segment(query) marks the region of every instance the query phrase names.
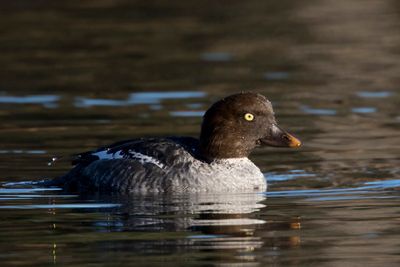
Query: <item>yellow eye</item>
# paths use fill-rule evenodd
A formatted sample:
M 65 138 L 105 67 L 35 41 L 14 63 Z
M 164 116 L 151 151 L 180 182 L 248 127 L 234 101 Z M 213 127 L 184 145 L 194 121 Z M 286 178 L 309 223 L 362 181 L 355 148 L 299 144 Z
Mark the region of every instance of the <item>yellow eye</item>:
M 249 121 L 253 121 L 254 119 L 254 115 L 250 113 L 246 113 L 244 116 L 245 120 Z

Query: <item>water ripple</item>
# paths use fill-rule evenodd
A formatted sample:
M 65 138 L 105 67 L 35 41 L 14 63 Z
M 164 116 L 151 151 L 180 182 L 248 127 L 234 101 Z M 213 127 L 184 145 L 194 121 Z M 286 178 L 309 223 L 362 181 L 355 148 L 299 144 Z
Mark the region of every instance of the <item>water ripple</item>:
M 304 197 L 310 200 L 327 200 L 347 200 L 351 199 L 372 198 L 400 198 L 400 196 L 390 195 L 382 195 L 386 194 L 392 190 L 400 187 L 400 182 L 399 178 L 394 180 L 384 180 L 380 181 L 366 182 L 361 185 L 357 187 L 351 188 L 318 189 L 300 190 L 296 190 L 274 191 L 266 193 L 269 198 L 280 197 Z
M 337 114 L 337 111 L 334 109 L 322 109 L 312 108 L 308 106 L 302 106 L 301 109 L 304 113 L 315 115 L 321 115 L 328 116 L 332 116 Z
M 112 208 L 121 206 L 121 204 L 99 203 L 76 203 L 72 204 L 45 204 L 39 205 L 41 204 L 35 205 L 10 205 L 0 206 L 0 209 L 82 209 L 80 208 L 89 209 L 108 208 Z
M 204 115 L 205 111 L 171 111 L 169 114 L 174 117 L 200 117 Z
M 392 95 L 392 93 L 387 91 L 374 91 L 376 92 L 370 91 L 359 91 L 361 92 L 357 92 L 357 94 L 359 97 L 366 98 L 386 98 Z
M 287 80 L 289 78 L 289 74 L 286 72 L 267 72 L 262 76 L 267 80 Z
M 40 104 L 48 108 L 53 108 L 58 106 L 58 102 L 61 98 L 60 96 L 56 95 L 37 95 L 15 96 L 6 96 L 2 95 L 4 96 L 0 96 L 0 104 Z
M 287 173 L 279 174 L 277 172 L 273 172 L 265 173 L 264 175 L 268 180 L 269 184 L 271 182 L 278 182 L 292 180 L 302 177 L 315 177 L 315 174 L 309 173 L 303 170 L 292 170 Z
M 232 54 L 225 52 L 208 52 L 201 54 L 201 58 L 203 61 L 214 62 L 227 62 L 232 61 L 233 57 Z
M 14 149 L 12 150 L 0 150 L 0 154 L 45 154 L 48 152 L 44 150 L 24 150 Z
M 186 99 L 189 98 L 201 98 L 206 96 L 206 92 L 196 91 L 174 91 L 170 92 L 148 92 L 132 93 L 125 99 L 109 99 L 93 98 L 79 97 L 75 98 L 74 104 L 76 107 L 85 108 L 97 106 L 129 106 L 141 104 L 153 105 L 153 107 L 158 105 L 164 100 Z
M 356 107 L 358 108 L 353 108 L 350 110 L 354 113 L 359 113 L 363 114 L 370 113 L 374 113 L 378 110 L 376 108 L 372 107 Z

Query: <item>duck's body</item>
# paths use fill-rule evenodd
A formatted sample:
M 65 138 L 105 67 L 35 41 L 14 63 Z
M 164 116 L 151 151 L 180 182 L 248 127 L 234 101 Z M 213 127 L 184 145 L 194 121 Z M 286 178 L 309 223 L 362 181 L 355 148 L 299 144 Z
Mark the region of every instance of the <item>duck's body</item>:
M 73 162 L 75 166 L 69 173 L 53 180 L 51 184 L 61 186 L 68 190 L 81 191 L 86 190 L 95 191 L 116 192 L 124 194 L 133 193 L 156 193 L 175 192 L 182 193 L 205 192 L 244 192 L 265 191 L 267 187 L 266 180 L 258 167 L 247 158 L 250 153 L 258 145 L 285 146 L 300 146 L 300 141 L 277 127 L 270 103 L 264 96 L 252 93 L 243 93 L 228 97 L 214 104 L 206 113 L 204 117 L 200 139 L 187 137 L 151 138 L 135 139 L 121 142 L 93 151 L 79 154 Z
M 91 152 L 81 154 L 74 162 L 78 166 L 62 178 L 64 187 L 70 190 L 89 190 L 114 191 L 120 193 L 127 193 L 136 192 L 141 193 L 188 192 L 243 192 L 266 191 L 266 180 L 257 166 L 246 157 L 242 158 L 216 159 L 208 161 L 201 157 L 199 151 L 198 140 L 188 137 L 172 138 L 157 139 L 155 138 L 130 140 Z

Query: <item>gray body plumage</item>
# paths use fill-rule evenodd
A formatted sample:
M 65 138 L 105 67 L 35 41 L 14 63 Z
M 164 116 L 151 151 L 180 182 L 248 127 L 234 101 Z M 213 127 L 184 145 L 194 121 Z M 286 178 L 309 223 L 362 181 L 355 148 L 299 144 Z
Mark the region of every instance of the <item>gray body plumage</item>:
M 259 168 L 246 157 L 242 158 L 215 159 L 211 161 L 207 161 L 199 156 L 198 141 L 193 138 L 187 137 L 183 138 L 145 139 L 132 140 L 118 143 L 109 147 L 79 155 L 75 161 L 76 166 L 68 173 L 59 179 L 60 183 L 67 189 L 111 191 L 121 193 L 157 193 L 174 192 L 183 193 L 206 192 L 258 192 L 266 190 L 266 181 Z

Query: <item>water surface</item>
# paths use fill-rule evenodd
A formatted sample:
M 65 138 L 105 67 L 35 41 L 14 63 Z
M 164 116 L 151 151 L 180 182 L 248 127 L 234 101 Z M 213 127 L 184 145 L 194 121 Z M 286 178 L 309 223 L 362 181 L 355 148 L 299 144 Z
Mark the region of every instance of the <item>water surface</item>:
M 399 46 L 400 5 L 394 1 L 364 1 L 362 6 L 356 1 L 315 1 L 307 4 L 294 1 L 232 1 L 227 5 L 213 1 L 158 1 L 150 2 L 106 1 L 74 1 L 4 2 L 1 9 L 0 62 L 3 70 L 0 74 L 0 261 L 2 266 L 115 266 L 120 265 L 153 266 L 395 266 L 400 265 L 399 198 L 400 179 Z M 188 135 L 197 137 L 202 115 L 210 104 L 222 97 L 243 90 L 254 90 L 267 96 L 272 101 L 279 124 L 297 135 L 305 144 L 300 150 L 265 148 L 255 151 L 251 157 L 264 173 L 269 185 L 268 192 L 260 194 L 153 196 L 122 196 L 74 195 L 56 188 L 41 188 L 29 182 L 58 176 L 70 169 L 70 155 L 120 140 L 144 136 Z

